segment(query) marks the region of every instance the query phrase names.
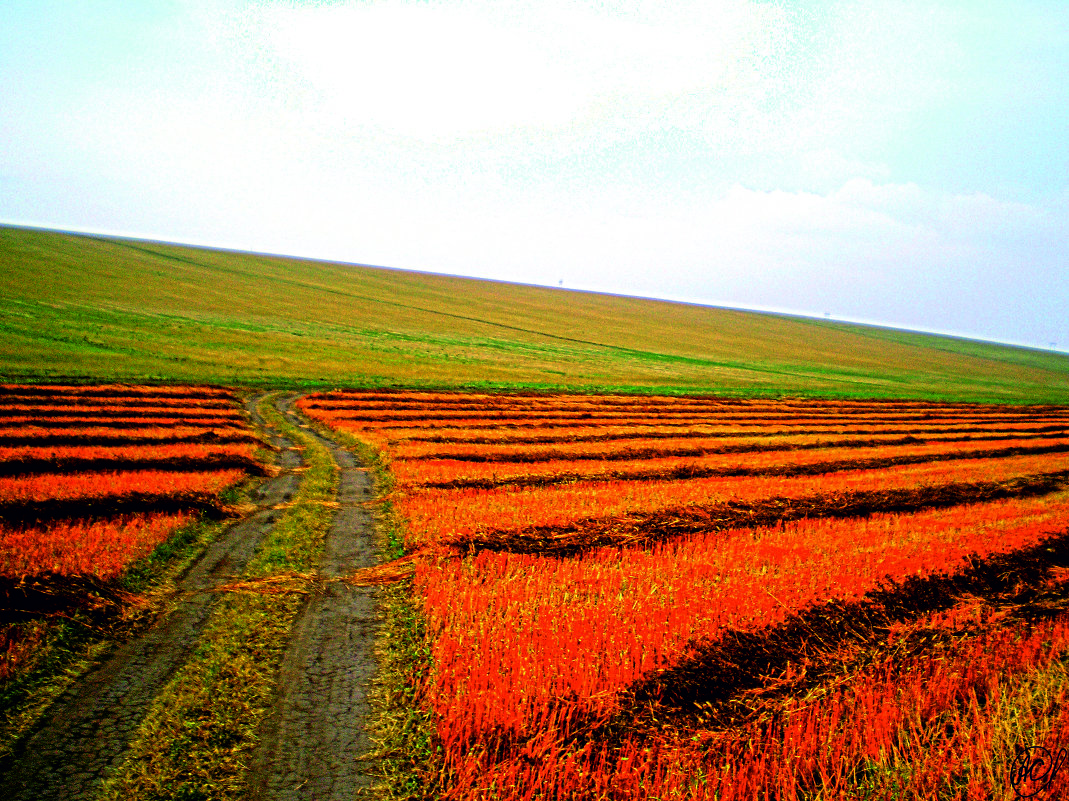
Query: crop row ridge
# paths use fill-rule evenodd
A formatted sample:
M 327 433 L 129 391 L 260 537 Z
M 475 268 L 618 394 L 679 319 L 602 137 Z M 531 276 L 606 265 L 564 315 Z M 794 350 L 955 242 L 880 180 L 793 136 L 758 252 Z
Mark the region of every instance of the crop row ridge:
M 728 501 L 714 504 L 677 507 L 651 512 L 587 518 L 564 525 L 492 531 L 451 540 L 443 544 L 456 550 L 476 552 L 485 550 L 567 557 L 580 555 L 595 548 L 609 546 L 645 546 L 694 534 L 733 529 L 769 526 L 806 518 L 830 518 L 863 517 L 881 513 L 907 513 L 1004 499 L 1034 497 L 1054 493 L 1069 484 L 1069 470 L 1033 474 L 1006 481 L 957 482 L 891 490 L 863 490 L 831 495 L 814 495 L 798 498 L 774 497 L 751 503 Z

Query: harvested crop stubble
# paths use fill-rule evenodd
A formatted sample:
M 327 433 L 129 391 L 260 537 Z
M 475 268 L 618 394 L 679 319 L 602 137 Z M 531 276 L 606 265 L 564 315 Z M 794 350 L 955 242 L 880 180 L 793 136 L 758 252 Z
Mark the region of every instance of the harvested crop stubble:
M 92 417 L 82 416 L 75 410 L 69 410 L 70 414 L 66 416 L 49 417 L 44 419 L 35 415 L 28 415 L 0 418 L 0 426 L 7 428 L 18 426 L 29 426 L 46 427 L 51 430 L 92 428 L 104 430 L 140 430 L 148 428 L 163 428 L 182 429 L 187 428 L 192 424 L 202 429 L 229 429 L 239 426 L 242 421 L 233 417 L 199 417 L 192 419 L 182 416 L 123 417 L 113 416 Z
M 0 419 L 8 423 L 13 419 L 36 418 L 43 421 L 48 421 L 53 417 L 64 419 L 74 414 L 84 418 L 93 419 L 98 418 L 119 419 L 155 417 L 162 420 L 171 419 L 194 421 L 205 419 L 227 420 L 232 423 L 242 419 L 239 411 L 232 408 L 210 408 L 166 406 L 80 405 L 65 404 L 59 405 L 37 406 L 22 404 L 0 404 Z
M 479 748 L 451 753 L 449 798 L 476 798 L 492 787 L 510 786 L 518 793 L 535 788 L 547 797 L 609 797 L 625 799 L 733 799 L 818 797 L 823 799 L 888 798 L 921 800 L 949 797 L 980 801 L 1007 796 L 1014 759 L 1020 749 L 1045 744 L 1054 752 L 1069 736 L 1069 676 L 1062 662 L 1069 647 L 1069 617 L 1065 613 L 1051 619 L 953 634 L 939 651 L 909 655 L 911 638 L 932 636 L 923 624 L 888 633 L 887 657 L 815 689 L 809 696 L 769 704 L 764 716 L 725 728 L 685 728 L 656 726 L 607 739 L 565 738 L 557 728 L 501 754 Z M 1041 782 L 1018 783 L 1022 792 L 1048 790 L 1047 798 L 1061 798 L 1069 789 L 1069 777 L 1061 772 L 1044 788 Z
M 985 693 L 1029 671 L 1062 670 L 1059 700 L 1069 692 L 1069 672 L 1059 667 L 1069 648 L 1065 615 L 1069 572 L 1069 453 L 1069 416 L 1064 408 L 914 403 L 592 398 L 577 396 L 450 396 L 416 404 L 405 393 L 381 393 L 373 404 L 360 392 L 307 405 L 309 416 L 379 444 L 401 483 L 392 500 L 407 522 L 406 545 L 417 552 L 389 565 L 398 576 L 414 569 L 413 589 L 427 620 L 428 670 L 415 690 L 434 727 L 428 779 L 448 799 L 484 799 L 508 792 L 524 798 L 815 797 L 960 797 L 993 797 L 1005 788 L 1006 766 L 987 762 L 969 736 L 1008 760 L 1027 737 L 1019 732 L 996 741 L 978 712 L 991 708 L 1017 722 L 1031 717 Z M 686 472 L 799 472 L 837 469 L 821 475 L 684 478 Z M 430 488 L 429 482 L 489 481 L 494 488 Z M 523 489 L 498 485 L 557 480 L 575 483 Z M 1037 725 L 1069 724 L 1047 710 L 1036 715 Z M 389 420 L 391 399 L 399 402 L 409 420 Z M 930 751 L 909 750 L 924 731 Z M 952 761 L 951 784 L 936 781 Z
M 195 458 L 207 460 L 224 457 L 242 457 L 251 458 L 256 448 L 250 443 L 234 443 L 220 444 L 210 443 L 187 443 L 120 445 L 116 446 L 97 444 L 92 445 L 60 446 L 53 445 L 39 446 L 0 446 L 0 462 L 30 460 L 50 460 L 61 461 L 73 459 L 86 460 L 102 460 L 124 462 L 179 458 Z
M 117 577 L 130 562 L 148 554 L 178 528 L 194 519 L 190 513 L 134 515 L 107 520 L 85 521 L 60 521 L 48 526 L 11 526 L 0 523 L 0 576 L 14 578 L 45 573 L 64 575 L 83 574 L 106 580 Z
M 268 471 L 254 458 L 255 447 L 248 443 L 220 444 L 201 444 L 180 443 L 167 445 L 104 447 L 65 446 L 0 448 L 0 476 L 21 475 L 44 472 L 65 473 L 129 470 L 164 469 L 177 472 L 200 472 L 223 469 L 241 469 L 250 474 L 263 475 Z
M 65 398 L 90 397 L 116 398 L 127 397 L 135 398 L 156 396 L 171 399 L 233 399 L 233 394 L 229 389 L 211 387 L 122 385 L 64 385 L 50 384 L 34 385 L 0 384 L 0 393 L 17 396 L 36 397 L 60 396 Z
M 358 426 L 335 423 L 333 427 L 351 432 L 391 449 L 396 458 L 403 454 L 415 458 L 422 453 L 451 452 L 455 445 L 460 452 L 478 453 L 480 449 L 474 446 L 486 446 L 483 450 L 493 453 L 499 449 L 503 455 L 512 450 L 522 450 L 533 445 L 571 445 L 581 451 L 583 443 L 623 443 L 631 440 L 684 442 L 696 439 L 744 440 L 748 439 L 787 440 L 812 438 L 851 437 L 875 439 L 910 436 L 927 440 L 941 438 L 1001 438 L 1007 436 L 1069 436 L 1069 425 L 1035 425 L 1027 424 L 1000 426 L 997 434 L 982 426 L 949 427 L 852 427 L 820 430 L 702 426 L 697 425 L 689 429 L 638 426 L 624 427 L 608 426 L 568 429 L 558 433 L 542 431 L 524 432 L 502 429 L 471 429 L 441 434 L 432 429 L 393 429 L 387 432 L 363 429 Z
M 23 425 L 19 426 L 0 426 L 0 443 L 8 447 L 26 445 L 43 447 L 47 445 L 96 446 L 106 447 L 128 445 L 187 442 L 194 443 L 230 443 L 245 442 L 264 446 L 244 428 L 232 425 L 216 428 L 199 425 L 137 428 L 118 431 L 106 426 L 88 426 L 80 428 L 54 427 L 47 425 Z
M 603 548 L 575 560 L 484 551 L 472 559 L 420 566 L 415 585 L 423 599 L 436 667 L 422 696 L 435 707 L 439 738 L 449 748 L 462 749 L 488 731 L 529 738 L 545 728 L 558 730 L 563 706 L 576 721 L 606 718 L 614 711 L 618 693 L 640 679 L 683 658 L 694 639 L 714 640 L 727 630 L 754 630 L 778 624 L 798 611 L 833 599 L 843 602 L 860 599 L 886 579 L 954 572 L 975 559 L 1026 548 L 1066 529 L 1069 492 L 1045 498 L 978 504 L 907 515 L 876 515 L 870 518 L 799 521 L 779 527 L 713 533 L 644 550 Z
M 0 394 L 0 407 L 14 406 L 30 409 L 38 408 L 47 410 L 59 407 L 68 407 L 94 409 L 118 409 L 129 410 L 150 409 L 217 410 L 229 412 L 235 408 L 232 398 L 217 397 L 212 399 L 138 396 L 134 397 L 80 397 L 61 394 L 29 396 L 6 394 Z
M 973 443 L 947 442 L 916 444 L 880 445 L 873 447 L 773 450 L 752 450 L 724 453 L 698 451 L 693 457 L 677 454 L 661 457 L 654 454 L 622 454 L 623 459 L 543 461 L 534 458 L 527 462 L 480 462 L 437 460 L 420 462 L 394 461 L 392 469 L 401 486 L 442 488 L 510 486 L 538 486 L 586 480 L 632 481 L 695 478 L 703 476 L 792 475 L 866 468 L 870 469 L 891 465 L 943 460 L 1000 457 L 1030 453 L 1055 453 L 1069 450 L 1069 439 L 1037 442 L 1029 440 L 1007 439 L 989 442 L 978 448 Z
M 719 433 L 713 436 L 681 436 L 677 435 L 589 438 L 526 442 L 509 442 L 455 443 L 445 446 L 435 441 L 398 441 L 393 446 L 393 462 L 407 461 L 457 460 L 471 462 L 526 463 L 565 460 L 624 460 L 678 456 L 701 456 L 706 454 L 751 453 L 762 451 L 834 448 L 856 448 L 911 444 L 918 445 L 927 442 L 964 442 L 975 440 L 1007 439 L 1018 434 L 1012 431 L 995 436 L 940 434 L 907 435 L 895 434 L 833 437 L 826 433 L 808 433 L 784 435 L 764 435 Z M 1021 439 L 1038 439 L 1037 435 L 1031 434 Z M 1057 439 L 1059 432 L 1042 438 Z
M 115 497 L 133 494 L 156 495 L 217 494 L 242 479 L 245 474 L 239 470 L 219 470 L 196 473 L 179 473 L 157 470 L 131 470 L 69 475 L 63 474 L 41 474 L 18 477 L 0 477 L 0 504 L 34 501 L 46 501 L 83 499 L 90 502 L 106 497 Z
M 783 499 L 841 495 L 852 492 L 879 491 L 973 481 L 1002 482 L 1026 476 L 1069 469 L 1069 456 L 1059 454 L 988 459 L 974 459 L 871 470 L 847 471 L 800 477 L 723 477 L 683 480 L 626 482 L 595 481 L 533 489 L 500 489 L 422 490 L 409 492 L 398 499 L 397 508 L 408 520 L 407 546 L 414 549 L 432 542 L 470 542 L 489 532 L 580 526 L 583 520 L 609 519 L 613 516 L 689 507 L 707 507 L 730 502 L 750 503 L 763 499 Z

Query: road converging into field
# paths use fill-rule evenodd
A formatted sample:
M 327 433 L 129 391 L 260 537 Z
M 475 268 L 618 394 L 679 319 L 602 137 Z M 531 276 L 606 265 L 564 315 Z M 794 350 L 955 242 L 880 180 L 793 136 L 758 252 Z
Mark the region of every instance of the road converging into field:
M 360 756 L 369 750 L 365 726 L 368 709 L 366 694 L 375 666 L 373 642 L 377 627 L 376 590 L 329 580 L 375 562 L 370 513 L 366 507 L 372 498 L 369 478 L 345 449 L 320 437 L 340 467 L 338 507 L 320 559 L 319 578 L 298 615 L 280 672 L 275 706 L 262 724 L 249 779 L 253 798 L 349 798 L 371 782 Z M 0 778 L 7 799 L 96 799 L 104 782 L 118 771 L 154 700 L 190 659 L 221 594 L 215 589 L 241 574 L 300 487 L 302 460 L 299 449 L 256 412 L 261 395 L 248 401 L 246 409 L 280 454 L 280 474 L 264 481 L 252 498 L 257 509 L 227 528 L 178 582 L 174 608 L 147 631 L 117 648 L 107 659 L 73 684 L 50 709 L 46 721 L 20 748 L 7 775 Z M 293 410 L 296 395 L 276 400 L 277 409 L 294 425 L 305 425 Z
M 365 724 L 369 710 L 366 693 L 375 669 L 374 642 L 378 621 L 375 588 L 354 586 L 334 580 L 377 562 L 368 503 L 373 499 L 369 473 L 359 468 L 351 454 L 331 440 L 318 437 L 329 448 L 341 471 L 337 496 L 338 508 L 325 542 L 319 570 L 322 579 L 298 616 L 281 670 L 278 701 L 268 721 L 253 771 L 252 798 L 280 801 L 291 799 L 352 799 L 356 791 L 372 784 L 360 757 L 370 749 Z M 296 397 L 288 397 L 279 403 L 279 409 L 294 425 L 304 425 L 292 408 Z

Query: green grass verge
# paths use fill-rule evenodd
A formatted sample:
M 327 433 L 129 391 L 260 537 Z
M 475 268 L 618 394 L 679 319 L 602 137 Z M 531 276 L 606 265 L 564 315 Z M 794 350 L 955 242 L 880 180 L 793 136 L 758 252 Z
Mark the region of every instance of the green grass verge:
M 132 742 L 122 766 L 104 787 L 104 799 L 238 799 L 246 797 L 248 760 L 257 743 L 260 725 L 272 707 L 277 676 L 293 624 L 304 599 L 298 594 L 229 593 L 220 599 L 193 655 L 158 696 Z M 307 572 L 315 568 L 333 513 L 325 504 L 335 497 L 339 472 L 328 449 L 306 433 L 285 421 L 269 403 L 270 397 L 260 404 L 261 415 L 304 450 L 307 469 L 291 506 L 281 516 L 244 573 L 248 577 L 259 577 L 287 571 Z

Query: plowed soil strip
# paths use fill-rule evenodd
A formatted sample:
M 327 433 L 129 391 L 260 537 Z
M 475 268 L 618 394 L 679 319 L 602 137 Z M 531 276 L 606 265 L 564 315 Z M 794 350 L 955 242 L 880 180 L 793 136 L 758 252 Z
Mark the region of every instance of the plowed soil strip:
M 450 541 L 450 546 L 467 551 L 485 550 L 559 556 L 574 556 L 591 549 L 606 546 L 640 546 L 702 532 L 773 525 L 806 518 L 833 517 L 857 517 L 880 513 L 906 513 L 1009 498 L 1036 497 L 1054 492 L 1069 485 L 1069 469 L 999 482 L 978 481 L 925 486 L 909 489 L 854 491 L 831 497 L 821 495 L 796 498 L 771 498 L 753 503 L 727 502 L 700 507 L 686 507 L 644 514 L 635 513 L 608 518 L 589 518 L 567 526 L 538 528 L 516 531 L 489 532 L 463 540 Z
M 279 513 L 272 508 L 288 501 L 297 487 L 300 460 L 295 451 L 285 450 L 282 454 L 283 473 L 263 483 L 256 500 L 261 509 L 233 526 L 211 546 L 179 583 L 182 600 L 175 609 L 144 634 L 118 648 L 109 658 L 81 679 L 56 701 L 36 732 L 24 742 L 9 764 L 0 767 L 8 772 L 0 780 L 6 798 L 21 801 L 81 800 L 93 798 L 99 785 L 120 762 L 125 749 L 156 694 L 191 654 L 217 597 L 208 591 L 243 569 Z M 277 441 L 278 446 L 288 448 L 289 442 Z
M 355 464 L 352 455 L 329 440 L 325 440 L 341 470 L 337 500 L 339 507 L 326 541 L 319 569 L 326 582 L 319 585 L 307 601 L 294 626 L 292 639 L 282 665 L 277 706 L 265 725 L 261 747 L 253 763 L 252 798 L 278 801 L 314 798 L 318 801 L 351 801 L 357 791 L 372 784 L 362 756 L 371 749 L 365 728 L 369 709 L 367 695 L 375 669 L 374 642 L 378 626 L 376 587 L 355 587 L 330 579 L 350 575 L 357 569 L 373 566 L 377 560 L 370 515 L 364 504 L 372 498 L 369 475 Z M 303 422 L 293 414 L 292 401 L 279 407 L 296 426 Z

